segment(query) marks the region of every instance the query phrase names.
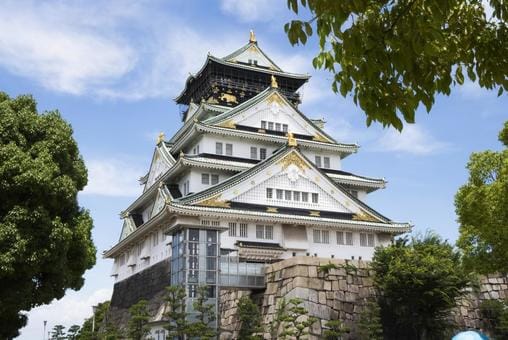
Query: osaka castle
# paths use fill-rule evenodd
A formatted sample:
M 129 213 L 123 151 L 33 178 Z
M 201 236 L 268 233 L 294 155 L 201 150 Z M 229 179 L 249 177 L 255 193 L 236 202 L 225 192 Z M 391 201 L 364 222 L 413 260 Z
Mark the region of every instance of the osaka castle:
M 208 55 L 202 67 L 187 79 L 183 89 L 174 101 L 181 106 L 181 126 L 171 138 L 159 135 L 148 171 L 140 180 L 143 190 L 141 195 L 121 213 L 123 223 L 117 243 L 103 254 L 114 261 L 112 272 L 115 282 L 112 304 L 125 308 L 136 300 L 131 295 L 143 297 L 146 292 L 133 292 L 140 284 L 147 291 L 154 274 L 143 274 L 157 266 L 163 270 L 163 285 L 181 285 L 185 287 L 187 301 L 192 302 L 200 285 L 208 286 L 210 304 L 216 302 L 221 288 L 240 287 L 261 288 L 265 285 L 263 269 L 266 264 L 294 257 L 310 257 L 365 260 L 371 259 L 376 246 L 389 244 L 394 236 L 411 230 L 410 224 L 393 222 L 366 203 L 368 194 L 386 186 L 385 180 L 347 172 L 341 167 L 345 158 L 357 152 L 358 145 L 335 140 L 326 130 L 324 120 L 308 117 L 299 110 L 300 96 L 298 90 L 310 79 L 309 75 L 290 73 L 283 70 L 263 51 L 252 32 L 246 45 L 222 58 Z M 192 303 L 187 303 L 188 312 L 192 315 Z M 164 318 L 154 319 L 154 326 Z

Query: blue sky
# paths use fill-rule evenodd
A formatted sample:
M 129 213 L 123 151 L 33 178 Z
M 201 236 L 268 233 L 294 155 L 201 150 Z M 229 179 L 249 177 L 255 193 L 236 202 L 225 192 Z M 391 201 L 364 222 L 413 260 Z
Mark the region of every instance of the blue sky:
M 100 258 L 100 253 L 117 241 L 121 226 L 118 214 L 141 192 L 136 180 L 147 172 L 158 132 L 163 131 L 169 138 L 180 125 L 178 108 L 172 100 L 180 91 L 189 72 L 197 72 L 208 53 L 221 57 L 244 45 L 248 40 L 248 31 L 254 28 L 261 48 L 284 70 L 313 75 L 304 88 L 302 110 L 310 117 L 323 117 L 328 121 L 326 130 L 339 141 L 358 142 L 361 146 L 359 153 L 344 160 L 342 169 L 373 177 L 385 177 L 388 181 L 387 189 L 371 194 L 367 203 L 396 221 L 410 221 L 421 231 L 431 228 L 454 243 L 458 233 L 453 203 L 454 194 L 467 177 L 465 166 L 471 152 L 489 149 L 498 150 L 497 134 L 506 118 L 507 98 L 479 89 L 473 82 L 455 89 L 451 97 L 438 97 L 430 115 L 420 109 L 415 126 L 407 126 L 402 134 L 376 125 L 366 128 L 364 114 L 353 104 L 352 99 L 334 95 L 330 89 L 330 75 L 312 70 L 311 59 L 316 50 L 315 40 L 304 47 L 291 47 L 284 34 L 283 25 L 291 16 L 283 1 L 264 0 L 250 1 L 230 0 L 208 1 L 126 1 L 82 1 L 52 2 L 8 1 L 3 3 L 0 18 L 0 89 L 12 96 L 28 93 L 34 94 L 40 111 L 58 109 L 74 128 L 74 134 L 89 170 L 89 184 L 80 197 L 80 203 L 91 211 L 95 225 L 93 235 L 98 251 L 97 265 L 85 274 L 86 284 L 79 292 L 69 291 L 63 299 L 29 312 L 29 322 L 19 339 L 42 338 L 43 320 L 48 320 L 48 325 L 82 323 L 83 318 L 91 314 L 91 305 L 110 298 L 113 282 L 109 275 L 111 262 Z

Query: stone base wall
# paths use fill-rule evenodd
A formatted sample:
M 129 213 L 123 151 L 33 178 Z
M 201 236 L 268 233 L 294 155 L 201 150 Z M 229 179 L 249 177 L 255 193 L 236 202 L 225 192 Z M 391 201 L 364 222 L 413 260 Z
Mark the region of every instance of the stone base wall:
M 351 332 L 344 339 L 359 339 L 356 326 L 368 301 L 375 297 L 376 292 L 373 286 L 373 272 L 369 268 L 369 263 L 364 261 L 329 259 L 323 259 L 312 257 L 296 257 L 269 265 L 266 270 L 266 290 L 262 293 L 256 293 L 257 302 L 261 296 L 260 304 L 265 330 L 269 328 L 273 321 L 277 305 L 282 298 L 289 299 L 297 297 L 303 300 L 303 306 L 308 310 L 309 314 L 319 319 L 310 329 L 310 339 L 321 339 L 327 321 L 339 319 L 350 328 Z M 508 278 L 497 275 L 491 275 L 481 279 L 479 289 L 469 289 L 466 295 L 457 301 L 457 307 L 449 316 L 454 319 L 459 329 L 482 329 L 482 323 L 479 310 L 481 302 L 488 299 L 503 299 L 508 296 Z M 225 289 L 221 291 L 220 302 L 222 339 L 234 339 L 241 325 L 237 317 L 237 304 L 240 297 L 254 294 L 248 290 Z M 326 273 L 320 270 L 321 265 L 334 264 L 340 269 L 331 269 Z M 265 339 L 271 339 L 270 333 L 265 333 Z
M 111 301 L 110 309 L 108 315 L 108 320 L 119 329 L 124 329 L 130 317 L 128 310 L 130 306 L 138 302 L 139 300 L 144 299 L 148 301 L 148 309 L 151 315 L 155 315 L 163 302 L 165 293 L 165 287 L 170 284 L 170 264 L 169 260 L 164 260 L 130 277 L 115 284 Z

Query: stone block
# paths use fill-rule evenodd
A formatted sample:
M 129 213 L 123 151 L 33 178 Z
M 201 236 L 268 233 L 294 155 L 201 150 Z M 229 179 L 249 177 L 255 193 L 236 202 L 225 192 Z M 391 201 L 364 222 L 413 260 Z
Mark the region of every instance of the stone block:
M 326 293 L 321 291 L 321 292 L 318 293 L 318 299 L 319 303 L 325 305 L 326 303 Z
M 328 281 L 324 281 L 323 285 L 323 289 L 329 291 L 333 288 L 331 288 L 332 286 L 332 282 Z
M 490 297 L 493 299 L 499 299 L 499 293 L 495 291 L 491 291 L 490 293 Z
M 309 278 L 308 283 L 309 288 L 317 290 L 322 290 L 324 284 L 322 279 L 316 278 Z
M 318 271 L 316 266 L 309 266 L 308 269 L 308 276 L 312 278 L 314 278 L 318 276 Z
M 346 291 L 348 286 L 347 280 L 340 279 L 339 282 L 339 289 L 343 291 Z
M 309 278 L 303 277 L 295 277 L 293 281 L 292 282 L 293 287 L 305 287 L 305 288 L 309 287 Z

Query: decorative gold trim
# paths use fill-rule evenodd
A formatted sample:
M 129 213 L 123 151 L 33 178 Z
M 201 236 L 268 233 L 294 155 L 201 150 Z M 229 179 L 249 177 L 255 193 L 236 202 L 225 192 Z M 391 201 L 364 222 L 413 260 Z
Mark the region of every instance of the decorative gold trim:
M 380 222 L 380 220 L 374 217 L 373 216 L 362 211 L 362 212 L 354 214 L 352 219 L 358 221 L 376 222 Z
M 197 204 L 201 206 L 217 207 L 226 208 L 230 208 L 231 204 L 230 203 L 220 199 L 221 197 L 221 195 L 217 195 L 217 196 L 212 197 Z
M 267 207 L 266 212 L 269 213 L 278 213 L 278 208 L 274 207 Z
M 231 94 L 225 93 L 221 93 L 221 95 L 219 97 L 220 100 L 225 101 L 227 102 L 225 103 L 233 103 L 238 104 L 237 97 Z
M 292 132 L 288 132 L 287 134 L 288 140 L 288 145 L 291 146 L 297 146 L 297 141 Z
M 258 129 L 258 133 L 266 133 L 266 130 L 264 129 Z
M 278 84 L 275 76 L 273 75 L 271 75 L 271 87 L 274 88 L 278 88 Z
M 232 120 L 228 120 L 218 125 L 221 127 L 229 128 L 233 129 L 236 129 L 236 125 L 234 121 Z
M 314 141 L 323 142 L 329 143 L 331 141 L 322 135 L 323 134 L 318 133 L 312 137 Z
M 157 142 L 155 143 L 160 144 L 163 140 L 164 142 L 165 136 L 164 132 L 160 132 L 158 136 L 157 141 Z
M 319 217 L 320 215 L 320 211 L 311 211 L 313 210 L 309 211 L 309 215 L 312 216 Z
M 250 30 L 249 38 L 249 42 L 253 43 L 257 42 L 255 34 L 253 30 Z
M 293 152 L 291 152 L 278 162 L 282 167 L 282 170 L 285 170 L 289 165 L 293 164 L 297 166 L 299 168 L 304 171 L 309 168 L 309 165 L 305 162 L 303 158 L 302 158 L 297 154 Z
M 267 102 L 270 104 L 275 103 L 281 106 L 284 104 L 284 100 L 283 99 L 279 94 L 275 92 L 267 98 Z

